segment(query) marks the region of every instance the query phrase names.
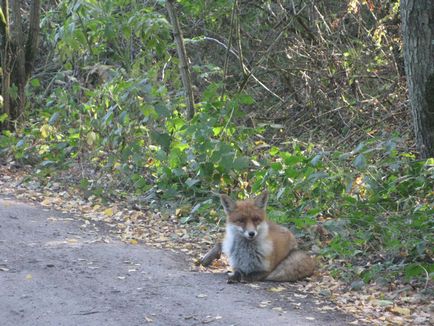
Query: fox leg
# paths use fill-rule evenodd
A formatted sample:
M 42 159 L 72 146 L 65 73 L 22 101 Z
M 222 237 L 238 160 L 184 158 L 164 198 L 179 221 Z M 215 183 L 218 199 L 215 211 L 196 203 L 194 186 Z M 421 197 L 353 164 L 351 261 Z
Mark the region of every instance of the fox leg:
M 202 257 L 199 262 L 201 265 L 206 267 L 210 265 L 213 261 L 220 258 L 222 251 L 222 244 L 221 242 L 217 242 L 212 249 L 205 254 L 206 255 Z
M 228 276 L 227 283 L 231 284 L 233 283 L 237 283 L 241 281 L 242 277 L 242 273 L 238 270 L 234 270 L 233 272 L 229 273 L 228 272 Z
M 242 277 L 242 281 L 247 282 L 252 282 L 261 281 L 265 279 L 269 273 L 270 272 L 264 271 L 259 271 L 257 272 L 252 272 L 247 274 L 243 274 Z
M 261 281 L 261 280 L 265 279 L 269 272 L 263 271 L 253 272 L 246 274 L 245 274 L 238 270 L 236 270 L 233 272 L 228 274 L 228 283 L 249 282 Z

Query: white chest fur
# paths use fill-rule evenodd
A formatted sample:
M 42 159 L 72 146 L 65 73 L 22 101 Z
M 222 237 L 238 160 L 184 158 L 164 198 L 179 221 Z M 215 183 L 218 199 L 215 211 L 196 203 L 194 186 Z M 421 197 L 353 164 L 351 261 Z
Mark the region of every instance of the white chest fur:
M 254 272 L 269 271 L 270 265 L 269 258 L 273 249 L 273 244 L 268 238 L 268 224 L 264 222 L 257 227 L 258 235 L 254 240 L 249 240 L 244 237 L 242 228 L 232 224 L 227 224 L 225 238 L 223 242 L 223 251 L 228 257 L 231 267 L 247 274 Z

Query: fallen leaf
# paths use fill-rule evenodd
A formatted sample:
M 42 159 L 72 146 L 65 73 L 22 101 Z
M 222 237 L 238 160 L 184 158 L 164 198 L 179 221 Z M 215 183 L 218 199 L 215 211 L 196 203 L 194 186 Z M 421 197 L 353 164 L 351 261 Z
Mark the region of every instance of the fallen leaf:
M 152 323 L 153 321 L 154 320 L 146 316 L 144 316 L 145 321 L 148 323 Z
M 272 310 L 280 312 L 284 312 L 283 308 L 281 307 L 273 307 Z
M 205 298 L 208 296 L 205 294 L 199 294 L 195 297 L 200 298 Z
M 331 306 L 325 306 L 321 307 L 316 308 L 321 311 L 332 311 L 336 310 L 336 308 Z
M 388 309 L 387 310 L 395 314 L 399 315 L 410 316 L 411 312 L 409 308 L 395 306 Z
M 265 308 L 271 304 L 271 301 L 262 301 L 258 306 L 261 308 Z
M 257 284 L 250 283 L 247 285 L 253 288 L 259 288 L 261 287 Z
M 279 286 L 281 287 L 274 287 L 267 289 L 271 292 L 280 292 L 286 290 L 286 288 L 284 287 Z
M 388 306 L 393 305 L 393 301 L 387 300 L 374 300 L 371 302 L 375 305 L 382 306 Z
M 294 295 L 293 293 L 294 297 L 302 298 L 306 298 L 308 296 L 306 295 L 294 293 Z
M 206 319 L 202 321 L 202 324 L 207 324 L 212 322 L 216 320 L 222 319 L 223 317 L 218 315 L 216 316 L 206 316 Z
M 108 208 L 104 210 L 103 213 L 105 215 L 108 217 L 111 217 L 114 213 L 112 208 Z

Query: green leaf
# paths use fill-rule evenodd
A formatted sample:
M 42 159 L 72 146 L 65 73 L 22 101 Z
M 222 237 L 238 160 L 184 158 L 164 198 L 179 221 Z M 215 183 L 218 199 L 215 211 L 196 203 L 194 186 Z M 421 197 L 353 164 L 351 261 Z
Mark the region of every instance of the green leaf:
M 244 170 L 248 168 L 250 163 L 250 159 L 249 158 L 245 156 L 240 156 L 242 157 L 237 157 L 233 163 L 233 169 L 237 170 L 238 171 Z
M 296 164 L 300 162 L 301 162 L 301 158 L 298 156 L 290 154 L 292 153 L 285 152 L 281 152 L 281 157 L 283 158 L 286 165 L 291 166 Z
M 201 163 L 200 166 L 200 174 L 201 176 L 205 176 L 207 177 L 212 176 L 212 175 L 214 171 L 214 166 L 211 162 L 207 162 L 205 163 Z
M 422 275 L 424 272 L 424 270 L 420 264 L 408 264 L 404 269 L 405 277 L 408 279 L 413 278 L 417 276 Z
M 46 160 L 44 161 L 39 165 L 42 167 L 48 167 L 55 164 L 55 162 L 50 160 Z
M 250 95 L 240 94 L 237 98 L 240 104 L 249 105 L 251 105 L 255 103 L 255 100 Z
M 95 132 L 92 131 L 88 133 L 86 137 L 87 144 L 90 146 L 92 146 L 96 143 L 98 136 Z
M 104 116 L 102 120 L 102 124 L 104 125 L 108 125 L 108 124 L 111 120 L 112 119 L 113 111 L 113 109 L 115 108 L 111 107 Z
M 39 87 L 40 87 L 41 84 L 40 83 L 39 79 L 35 78 L 36 79 L 32 79 L 30 83 L 31 83 L 32 86 L 36 88 Z
M 0 114 L 0 123 L 3 123 L 8 118 L 8 114 L 6 113 L 2 113 L 4 114 Z
M 367 166 L 367 162 L 365 156 L 362 154 L 360 154 L 354 159 L 353 164 L 357 169 L 363 169 Z
M 322 154 L 318 154 L 310 161 L 312 162 L 310 162 L 312 166 L 316 167 L 317 166 L 321 163 L 322 158 Z
M 50 124 L 48 125 L 54 125 L 57 121 L 60 116 L 60 113 L 59 112 L 55 112 L 50 118 L 48 123 Z
M 167 159 L 167 155 L 165 151 L 160 149 L 160 150 L 157 151 L 155 156 L 158 160 L 163 161 Z
M 200 179 L 194 179 L 188 178 L 185 182 L 188 187 L 190 188 L 194 186 L 195 185 L 200 182 Z
M 434 166 L 434 158 L 428 158 L 425 163 L 425 166 Z
M 162 149 L 166 152 L 168 152 L 170 148 L 171 142 L 171 136 L 167 133 L 161 133 L 154 131 L 150 133 L 152 138 L 158 145 L 160 145 Z
M 226 171 L 224 172 L 228 172 L 232 169 L 233 165 L 233 156 L 229 155 L 226 155 L 222 156 L 219 162 L 219 166 L 220 166 Z
M 25 139 L 22 139 L 18 141 L 16 145 L 17 149 L 18 148 L 24 147 L 25 143 Z
M 274 146 L 269 150 L 270 155 L 273 156 L 277 155 L 279 152 L 280 151 L 278 147 Z
M 327 173 L 323 172 L 318 172 L 316 173 L 311 174 L 308 176 L 308 180 L 313 183 L 320 179 L 321 179 L 325 178 L 329 176 Z
M 158 114 L 160 116 L 164 117 L 168 117 L 172 114 L 171 113 L 166 106 L 162 103 L 158 103 L 156 104 L 155 105 L 155 110 Z
M 275 171 L 281 171 L 283 168 L 282 164 L 278 162 L 274 162 L 270 164 L 271 168 Z
M 6 27 L 7 22 L 6 24 L 6 21 L 2 8 L 0 8 L 0 19 L 4 27 L 5 25 Z

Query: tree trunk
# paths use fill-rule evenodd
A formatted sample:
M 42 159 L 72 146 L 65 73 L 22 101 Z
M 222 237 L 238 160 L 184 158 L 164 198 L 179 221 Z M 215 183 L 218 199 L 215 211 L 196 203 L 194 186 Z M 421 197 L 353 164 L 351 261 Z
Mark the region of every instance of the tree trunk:
M 174 4 L 175 0 L 166 0 L 166 6 L 172 26 L 174 39 L 175 39 L 179 61 L 179 65 L 181 78 L 186 95 L 187 113 L 187 118 L 188 120 L 192 119 L 195 113 L 193 91 L 192 89 L 191 76 L 185 47 L 182 34 L 176 12 Z
M 1 25 L 2 45 L 1 49 L 2 53 L 2 87 L 3 107 L 0 112 L 8 117 L 4 123 L 0 122 L 1 129 L 7 128 L 9 127 L 10 107 L 10 100 L 9 93 L 10 95 L 11 72 L 11 59 L 12 57 L 10 49 L 9 12 L 9 4 L 8 0 L 3 0 L 1 6 L 2 14 Z
M 31 71 L 32 73 L 37 52 L 39 40 L 40 24 L 40 11 L 41 5 L 40 0 L 34 0 L 31 5 L 29 21 L 29 29 L 26 47 L 25 52 L 25 64 L 26 80 L 30 79 Z
M 16 96 L 11 96 L 11 107 L 10 109 L 11 119 L 16 120 L 23 114 L 25 102 L 25 83 L 26 85 L 25 58 L 24 36 L 21 15 L 21 0 L 10 0 L 11 4 L 11 26 L 10 24 L 11 42 L 14 61 L 13 63 L 11 81 L 13 86 L 15 85 L 17 92 Z
M 402 30 L 404 46 L 404 57 L 410 104 L 412 111 L 416 143 L 419 151 L 422 158 L 434 157 L 434 0 L 401 0 L 401 6 Z
M 3 0 L 1 6 L 3 15 L 1 23 L 1 28 L 2 44 L 1 48 L 2 54 L 2 66 L 3 74 L 2 85 L 3 107 L 0 113 L 6 113 L 8 117 L 2 128 L 5 127 L 11 129 L 13 121 L 19 119 L 24 114 L 25 100 L 25 89 L 27 82 L 30 78 L 36 56 L 38 46 L 39 34 L 40 9 L 41 5 L 40 0 L 36 0 L 32 1 L 30 9 L 29 25 L 27 39 L 23 27 L 23 23 L 21 15 L 22 5 L 21 0 L 10 0 L 10 7 L 9 0 Z

